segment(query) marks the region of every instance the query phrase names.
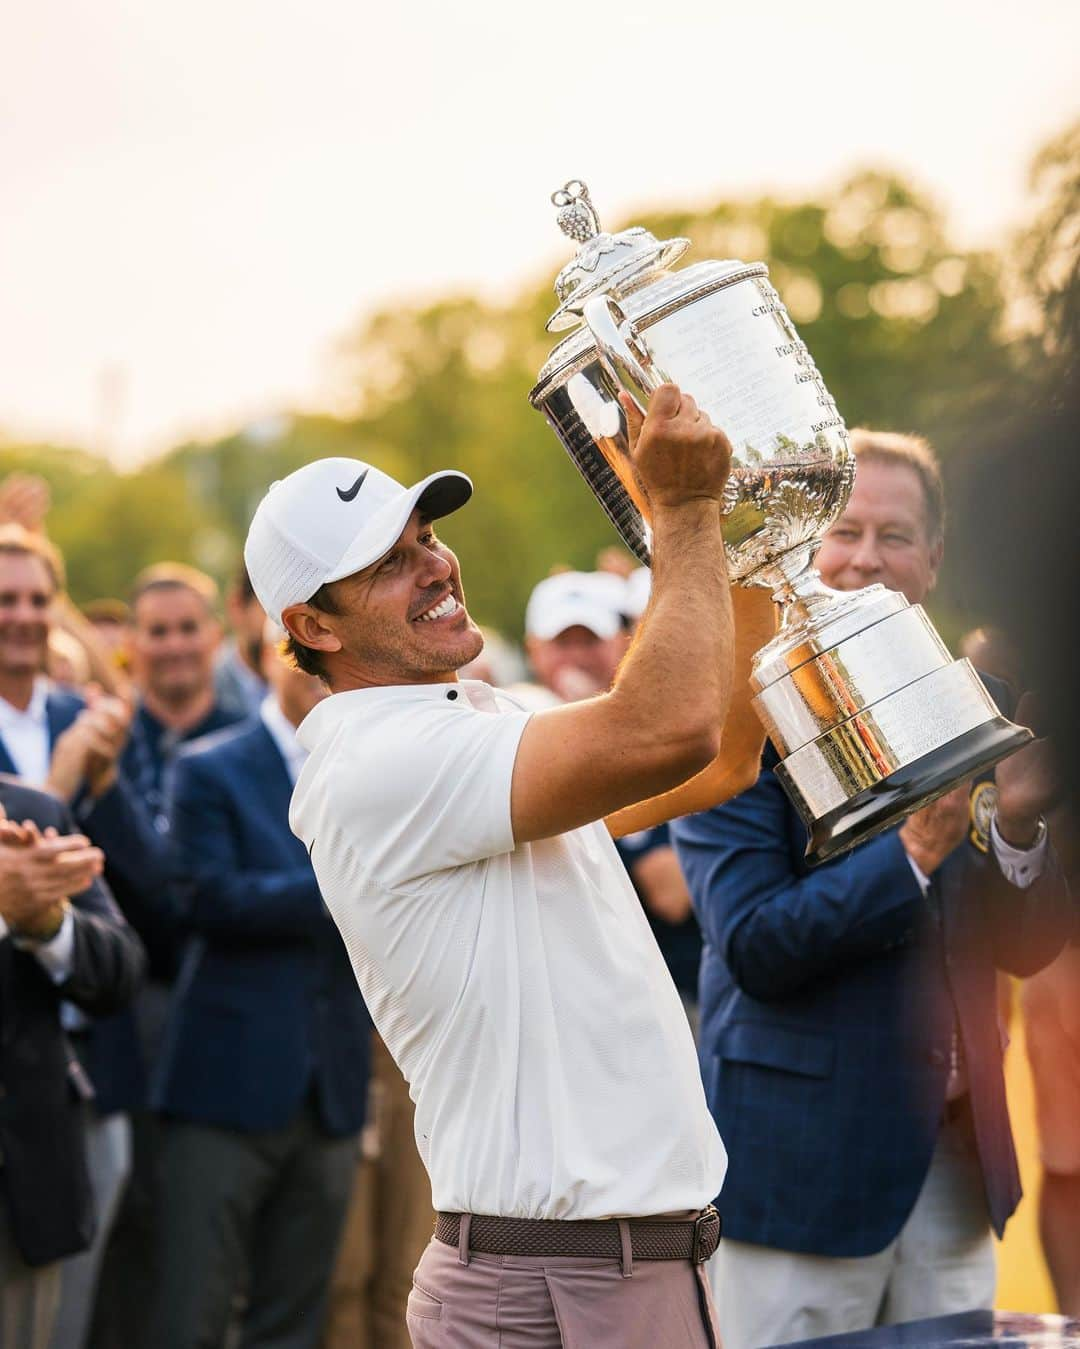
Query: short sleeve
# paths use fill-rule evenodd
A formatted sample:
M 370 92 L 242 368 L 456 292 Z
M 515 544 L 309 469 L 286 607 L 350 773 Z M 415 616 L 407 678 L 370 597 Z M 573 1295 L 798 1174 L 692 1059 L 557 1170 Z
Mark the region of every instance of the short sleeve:
M 377 726 L 346 732 L 315 789 L 323 796 L 314 812 L 302 807 L 297 816 L 318 870 L 320 846 L 349 845 L 356 869 L 374 884 L 387 888 L 404 885 L 427 875 L 512 851 L 511 786 L 518 745 L 532 713 L 516 710 L 492 714 L 465 706 L 450 708 L 430 703 L 420 707 L 410 706 L 383 718 Z

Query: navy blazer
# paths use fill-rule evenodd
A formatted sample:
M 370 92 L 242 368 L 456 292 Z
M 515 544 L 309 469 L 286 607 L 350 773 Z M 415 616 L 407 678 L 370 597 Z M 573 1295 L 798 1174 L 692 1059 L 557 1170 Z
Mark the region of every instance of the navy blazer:
M 979 830 L 942 863 L 925 898 L 895 829 L 812 871 L 805 864 L 806 828 L 772 772 L 777 755 L 769 745 L 757 785 L 725 805 L 674 823 L 673 835 L 703 932 L 700 1053 L 707 1099 L 729 1154 L 729 1170 L 721 1198 L 726 1237 L 773 1248 L 829 1256 L 854 1257 L 877 1253 L 899 1234 L 927 1175 L 944 1108 L 955 1012 L 965 1053 L 975 1128 L 991 1223 L 999 1236 L 1021 1193 L 1006 1104 L 996 1006 L 996 968 L 1028 976 L 1052 960 L 1071 934 L 1076 916 L 1054 854 L 1040 879 L 1024 892 L 1007 883 Z
M 83 700 L 76 694 L 50 687 L 46 699 L 46 718 L 48 733 L 48 743 L 51 750 L 60 734 L 69 727 L 84 706 Z M 18 778 L 19 773 L 0 735 L 0 774 Z
M 165 843 L 123 769 L 130 745 L 122 757 L 116 784 L 101 797 L 93 800 L 84 791 L 71 806 L 79 827 L 106 853 L 106 878 L 127 919 L 138 932 L 154 964 L 154 950 L 162 945 L 163 935 L 171 932 L 170 913 L 162 891 L 167 877 L 168 858 Z M 86 706 L 84 700 L 76 693 L 52 688 L 46 698 L 46 715 L 50 749 Z M 0 737 L 0 773 L 16 774 L 16 769 Z
M 94 1206 L 86 1160 L 83 1105 L 94 1093 L 73 1054 L 60 1023 L 60 1002 L 66 999 L 92 1015 L 112 1011 L 130 1000 L 144 971 L 145 957 L 137 937 L 121 918 L 103 882 L 97 881 L 72 900 L 74 939 L 71 972 L 61 985 L 54 982 L 31 952 L 17 948 L 9 936 L 0 940 L 0 1191 L 18 1248 L 28 1264 L 43 1265 L 86 1248 L 94 1233 Z M 0 780 L 0 802 L 13 819 L 33 818 L 40 828 L 56 827 L 61 833 L 75 832 L 69 811 L 52 797 L 11 780 Z
M 261 720 L 252 720 L 185 747 L 173 765 L 169 805 L 179 919 L 189 934 L 152 1099 L 156 1108 L 171 1116 L 247 1132 L 279 1129 L 289 1122 L 313 1089 L 325 1132 L 338 1137 L 359 1131 L 364 1121 L 369 1067 L 371 1023 L 338 930 L 325 909 L 306 849 L 289 829 L 288 815 L 292 786 L 283 757 Z
M 106 854 L 106 880 L 119 906 L 151 951 L 158 927 L 145 921 L 145 915 L 162 894 L 137 857 L 142 856 L 132 819 L 138 808 L 122 780 L 106 795 L 114 801 L 99 812 L 95 803 L 88 802 L 78 813 L 77 826 Z M 132 1009 L 128 1004 L 115 1014 L 95 1017 L 84 1034 L 76 1037 L 79 1053 L 94 1088 L 95 1106 L 101 1115 L 138 1108 L 144 1101 L 146 1083 L 142 1052 Z M 72 692 L 51 688 L 45 700 L 50 749 L 85 707 L 84 699 Z M 16 768 L 0 737 L 0 773 L 16 775 Z

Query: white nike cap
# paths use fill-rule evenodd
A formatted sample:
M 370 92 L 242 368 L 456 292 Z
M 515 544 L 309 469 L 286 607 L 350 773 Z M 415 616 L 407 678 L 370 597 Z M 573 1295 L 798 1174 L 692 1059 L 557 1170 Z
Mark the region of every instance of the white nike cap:
M 309 600 L 323 585 L 357 573 L 391 550 L 418 505 L 429 519 L 442 518 L 465 504 L 473 492 L 472 480 L 454 469 L 433 473 L 409 489 L 364 461 L 345 458 L 320 459 L 273 483 L 255 511 L 244 548 L 244 558 L 252 586 L 268 617 L 279 625 L 284 608 Z
M 525 619 L 526 634 L 547 641 L 572 627 L 583 626 L 601 639 L 610 639 L 622 628 L 622 610 L 620 602 L 625 585 L 622 579 L 609 573 L 562 572 L 546 578 L 534 588 L 527 605 Z

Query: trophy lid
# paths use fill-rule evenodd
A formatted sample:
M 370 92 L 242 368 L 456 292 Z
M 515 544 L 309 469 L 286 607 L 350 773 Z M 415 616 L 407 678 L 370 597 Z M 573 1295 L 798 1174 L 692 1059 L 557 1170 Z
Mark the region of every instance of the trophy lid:
M 629 283 L 639 284 L 677 260 L 689 246 L 689 240 L 681 238 L 661 241 L 643 227 L 634 227 L 612 234 L 601 230 L 599 220 L 585 184 L 579 180 L 571 180 L 551 195 L 552 203 L 559 208 L 557 219 L 559 226 L 566 235 L 582 245 L 575 257 L 558 273 L 554 288 L 561 303 L 546 323 L 547 331 L 559 331 L 573 326 L 580 318 L 584 302 L 597 293 L 630 289 Z

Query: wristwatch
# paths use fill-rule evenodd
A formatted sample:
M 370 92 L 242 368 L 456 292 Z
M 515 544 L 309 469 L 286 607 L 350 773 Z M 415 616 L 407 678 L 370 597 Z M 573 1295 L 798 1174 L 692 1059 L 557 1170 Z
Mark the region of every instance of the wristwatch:
M 1003 843 L 1019 852 L 1028 852 L 1033 851 L 1041 845 L 1046 838 L 1048 827 L 1044 816 L 1040 814 L 1037 822 L 1036 833 L 1033 840 L 1028 845 L 1020 846 L 1009 842 L 1001 831 L 995 811 L 994 822 L 997 827 L 997 834 Z

